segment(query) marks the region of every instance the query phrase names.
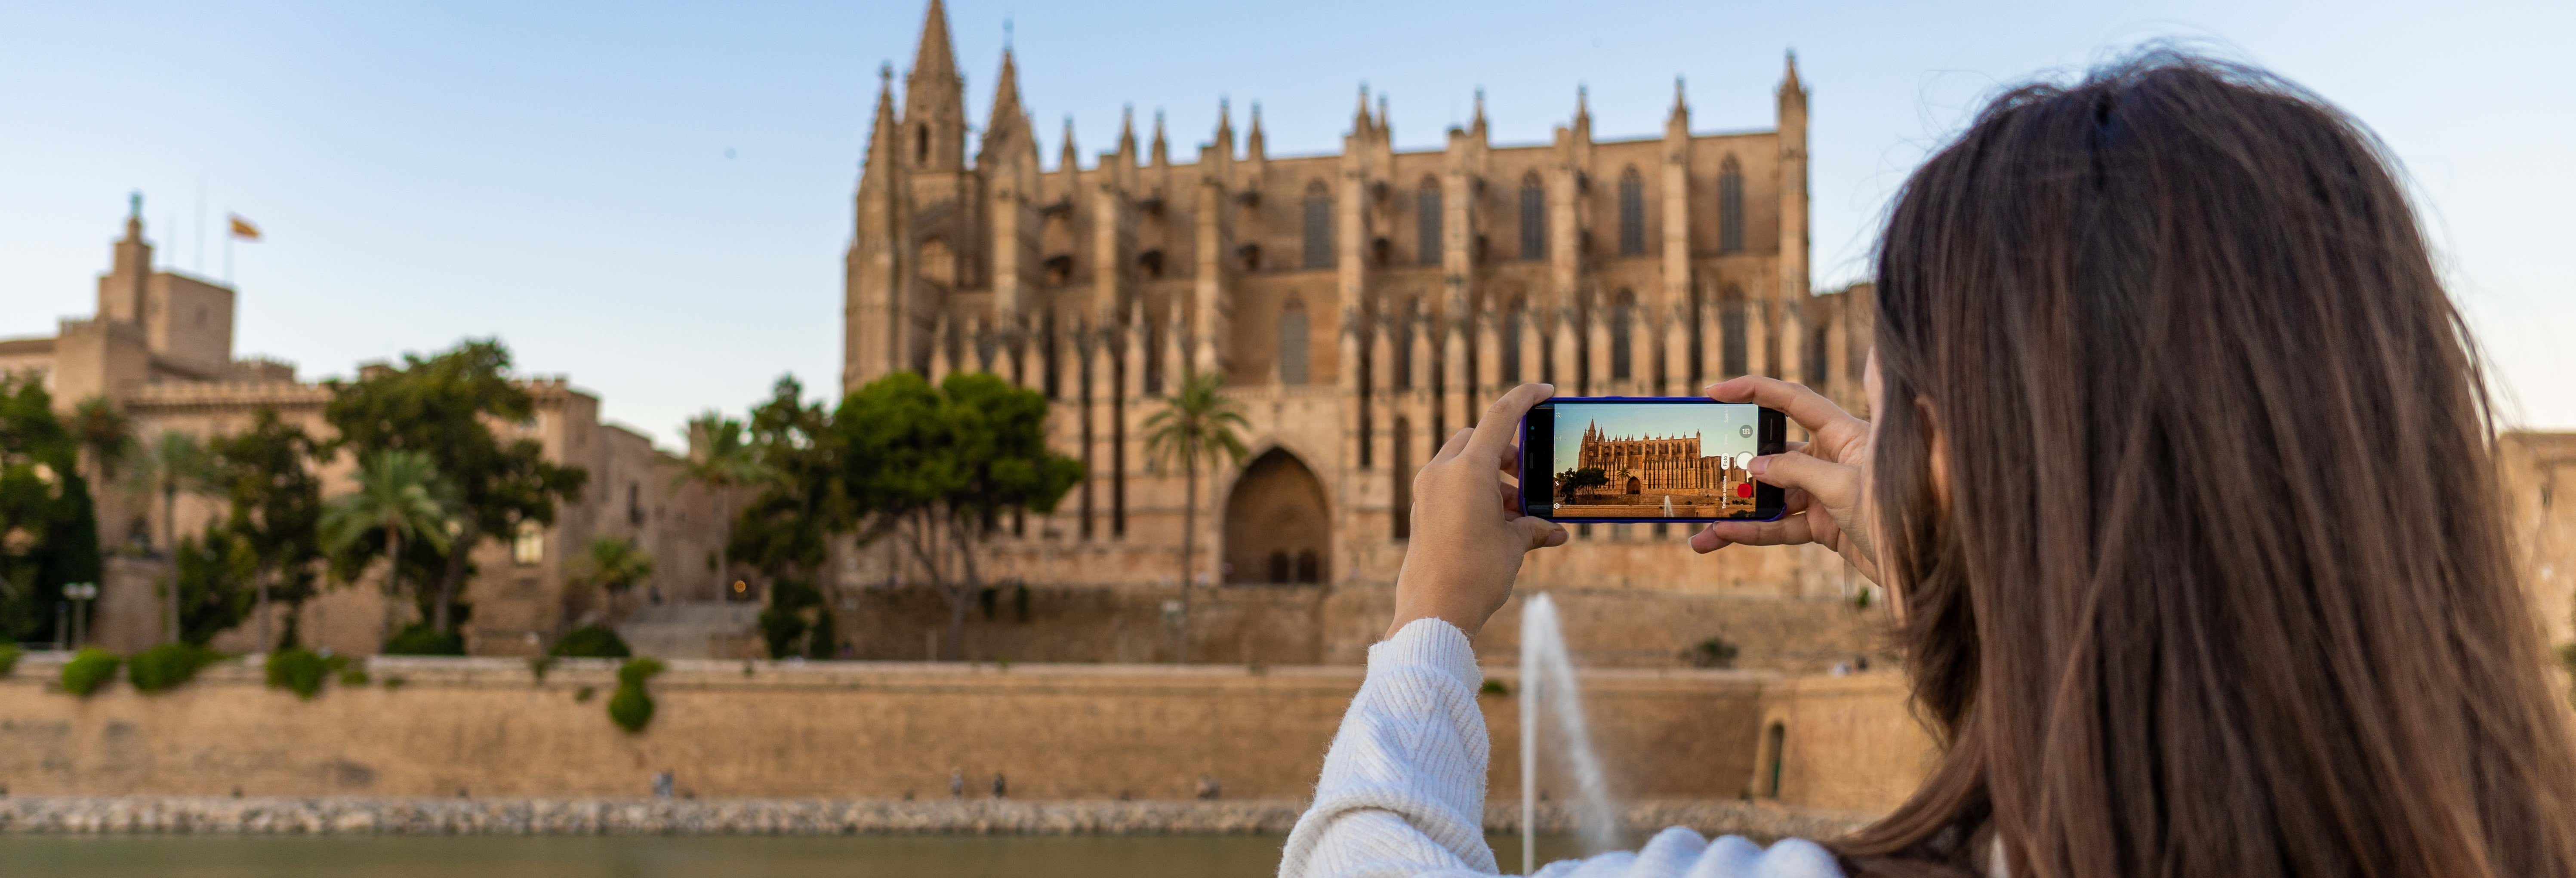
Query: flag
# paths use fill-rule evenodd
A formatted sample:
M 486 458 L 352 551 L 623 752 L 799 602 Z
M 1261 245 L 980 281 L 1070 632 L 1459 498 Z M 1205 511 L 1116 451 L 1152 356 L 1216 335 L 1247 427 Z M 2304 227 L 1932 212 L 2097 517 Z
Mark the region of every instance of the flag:
M 261 240 L 261 233 L 257 226 L 245 219 L 237 215 L 229 215 L 230 233 L 231 237 L 245 240 L 256 241 Z

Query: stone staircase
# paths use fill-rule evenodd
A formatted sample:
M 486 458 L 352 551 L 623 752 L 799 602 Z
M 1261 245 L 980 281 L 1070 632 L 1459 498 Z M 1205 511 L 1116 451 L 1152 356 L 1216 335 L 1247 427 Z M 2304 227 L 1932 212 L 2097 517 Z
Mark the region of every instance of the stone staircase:
M 686 602 L 644 607 L 616 629 L 635 655 L 669 659 L 727 659 L 756 657 L 760 652 L 757 618 L 762 606 L 751 602 Z

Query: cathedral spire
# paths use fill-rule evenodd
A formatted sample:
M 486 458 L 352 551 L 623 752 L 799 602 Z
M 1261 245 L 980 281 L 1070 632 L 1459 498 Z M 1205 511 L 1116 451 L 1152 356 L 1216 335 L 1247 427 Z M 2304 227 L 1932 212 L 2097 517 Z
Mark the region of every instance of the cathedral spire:
M 1150 161 L 1157 166 L 1168 164 L 1168 146 L 1166 134 L 1164 112 L 1158 108 L 1154 115 L 1154 126 L 1150 149 Z
M 953 44 L 948 31 L 947 20 L 942 0 L 931 0 L 927 9 L 911 74 L 917 76 L 935 72 L 954 77 L 956 66 L 953 55 Z
M 1358 96 L 1352 130 L 1356 133 L 1364 133 L 1370 130 L 1373 124 L 1370 113 L 1369 92 L 1367 84 L 1364 80 L 1358 87 Z
M 1003 51 L 991 110 L 977 159 L 978 167 L 986 167 L 1017 152 L 1012 149 L 1014 141 L 1030 136 L 1026 111 L 1019 101 L 1015 56 L 1007 44 Z
M 1234 131 L 1231 121 L 1229 100 L 1221 95 L 1220 100 L 1219 119 L 1214 137 L 1215 145 L 1223 157 L 1233 158 Z
M 861 170 L 860 193 L 865 194 L 893 184 L 891 176 L 897 172 L 897 164 L 901 158 L 892 87 L 892 69 L 889 62 L 880 68 L 880 90 L 869 142 Z
M 1251 105 L 1247 148 L 1249 156 L 1257 159 L 1266 157 L 1266 141 L 1263 129 L 1259 102 L 1255 101 Z
M 1126 104 L 1122 110 L 1121 132 L 1117 144 L 1118 154 L 1131 163 L 1136 151 L 1137 143 L 1134 127 L 1132 104 Z
M 1069 171 L 1077 170 L 1079 166 L 1079 155 L 1076 143 L 1073 116 L 1067 113 L 1064 120 L 1060 160 L 1060 169 Z
M 1481 139 L 1487 127 L 1487 120 L 1485 106 L 1485 93 L 1482 87 L 1478 86 L 1474 93 L 1473 113 L 1470 126 L 1472 132 Z

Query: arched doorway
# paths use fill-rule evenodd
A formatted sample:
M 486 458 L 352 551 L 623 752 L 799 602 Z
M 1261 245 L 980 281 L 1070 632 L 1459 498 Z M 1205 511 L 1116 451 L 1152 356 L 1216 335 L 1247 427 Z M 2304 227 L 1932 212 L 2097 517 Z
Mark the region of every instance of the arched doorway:
M 1329 557 L 1330 521 L 1325 491 L 1319 478 L 1291 452 L 1275 448 L 1252 459 L 1234 485 L 1225 506 L 1223 555 L 1228 583 L 1263 583 L 1322 582 L 1329 576 L 1322 559 Z
M 1625 493 L 1631 495 L 1638 495 L 1642 493 L 1642 483 L 1640 478 L 1635 476 L 1631 476 L 1627 479 Z

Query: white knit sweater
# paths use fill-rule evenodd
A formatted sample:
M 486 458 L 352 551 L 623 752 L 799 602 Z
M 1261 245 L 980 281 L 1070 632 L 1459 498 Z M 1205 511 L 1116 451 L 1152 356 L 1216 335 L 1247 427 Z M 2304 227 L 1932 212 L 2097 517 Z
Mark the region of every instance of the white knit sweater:
M 1482 677 L 1464 633 L 1444 621 L 1426 619 L 1407 624 L 1395 637 L 1370 648 L 1366 676 L 1326 757 L 1315 800 L 1288 837 L 1279 874 L 1283 878 L 1449 878 L 1496 875 L 1498 866 L 1481 827 L 1490 743 L 1476 699 Z M 1804 840 L 1784 840 L 1765 849 L 1733 835 L 1709 842 L 1691 830 L 1675 827 L 1660 832 L 1641 850 L 1549 864 L 1536 874 L 1554 878 L 1842 878 L 1834 858 L 1820 846 Z

